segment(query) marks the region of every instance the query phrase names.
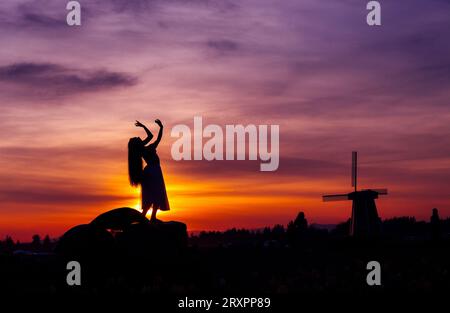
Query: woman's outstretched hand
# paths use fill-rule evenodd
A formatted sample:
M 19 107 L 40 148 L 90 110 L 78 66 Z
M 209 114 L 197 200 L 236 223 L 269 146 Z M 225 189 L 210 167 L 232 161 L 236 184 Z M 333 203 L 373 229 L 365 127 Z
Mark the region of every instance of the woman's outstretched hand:
M 138 127 L 145 127 L 142 123 L 136 120 L 135 126 Z
M 162 128 L 163 126 L 162 122 L 158 119 L 156 119 L 155 122 L 157 124 Z

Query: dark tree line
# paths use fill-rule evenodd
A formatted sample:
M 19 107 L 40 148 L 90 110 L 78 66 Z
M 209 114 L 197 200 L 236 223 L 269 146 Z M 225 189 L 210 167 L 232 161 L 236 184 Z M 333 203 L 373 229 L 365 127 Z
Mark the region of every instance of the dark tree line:
M 275 246 L 294 246 L 303 244 L 311 241 L 324 239 L 343 238 L 348 236 L 350 230 L 351 220 L 340 223 L 330 230 L 313 225 L 309 225 L 304 213 L 300 211 L 296 218 L 288 223 L 287 227 L 279 224 L 259 230 L 238 229 L 234 228 L 223 232 L 214 231 L 210 232 L 202 232 L 198 234 L 190 237 L 190 241 L 193 245 L 212 246 L 216 245 L 223 246 L 239 246 L 252 245 Z M 450 238 L 450 217 L 441 221 L 437 209 L 433 209 L 431 218 L 429 222 L 423 221 L 418 221 L 413 217 L 396 217 L 381 221 L 382 236 L 403 239 L 422 239 L 426 240 L 446 238 Z
M 11 236 L 7 235 L 4 240 L 0 240 L 0 253 L 10 253 L 16 250 L 24 250 L 34 252 L 50 252 L 53 250 L 56 240 L 52 240 L 47 234 L 42 240 L 40 235 L 36 234 L 31 237 L 31 242 L 27 243 L 22 243 L 19 241 L 15 242 Z
M 309 225 L 304 213 L 300 211 L 295 219 L 289 222 L 286 226 L 279 224 L 261 229 L 255 230 L 241 229 L 233 228 L 222 232 L 218 231 L 203 231 L 198 234 L 190 236 L 189 241 L 191 246 L 215 247 L 242 246 L 257 246 L 272 247 L 295 246 L 316 240 L 339 238 L 347 237 L 349 233 L 351 221 L 350 219 L 344 222 L 338 224 L 331 230 L 321 228 L 316 225 Z M 450 218 L 440 219 L 439 214 L 437 209 L 433 209 L 429 222 L 423 221 L 416 221 L 415 217 L 405 216 L 388 219 L 381 221 L 382 236 L 411 239 L 438 239 L 450 237 Z M 34 252 L 52 252 L 57 240 L 52 240 L 47 234 L 43 239 L 38 235 L 33 235 L 30 243 L 25 243 L 15 242 L 11 236 L 7 236 L 2 240 L 0 240 L 0 253 L 11 253 L 17 250 L 24 250 Z

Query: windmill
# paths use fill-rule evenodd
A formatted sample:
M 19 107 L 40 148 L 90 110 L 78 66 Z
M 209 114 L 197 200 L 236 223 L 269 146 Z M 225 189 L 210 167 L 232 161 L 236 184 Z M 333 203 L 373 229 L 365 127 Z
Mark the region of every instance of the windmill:
M 380 229 L 380 219 L 378 215 L 375 200 L 380 195 L 387 195 L 387 189 L 366 189 L 358 191 L 357 188 L 357 151 L 352 151 L 352 187 L 354 187 L 354 191 L 347 194 L 323 195 L 323 201 L 331 201 L 352 200 L 352 213 L 350 229 L 350 236 L 367 236 L 376 235 Z

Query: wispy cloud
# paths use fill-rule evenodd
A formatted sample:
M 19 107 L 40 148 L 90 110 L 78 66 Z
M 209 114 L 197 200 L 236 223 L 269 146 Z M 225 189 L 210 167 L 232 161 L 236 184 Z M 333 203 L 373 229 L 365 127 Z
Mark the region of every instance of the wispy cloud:
M 0 83 L 17 85 L 27 90 L 31 89 L 35 93 L 39 93 L 56 96 L 64 96 L 87 92 L 92 92 L 106 90 L 121 87 L 129 87 L 137 84 L 137 78 L 131 75 L 117 72 L 112 72 L 105 70 L 98 70 L 90 71 L 70 68 L 55 64 L 49 63 L 29 63 L 25 62 L 6 65 L 0 67 Z
M 37 203 L 49 205 L 57 205 L 61 206 L 61 210 L 64 210 L 64 206 L 77 204 L 81 206 L 86 204 L 93 205 L 98 205 L 106 202 L 121 201 L 129 200 L 129 198 L 123 195 L 105 194 L 91 194 L 80 187 L 78 190 L 71 188 L 63 188 L 56 186 L 39 186 L 29 190 L 25 187 L 19 188 L 15 187 L 3 188 L 0 193 L 0 200 L 4 205 L 12 203 L 16 203 L 19 198 L 21 203 L 28 204 L 35 204 Z
M 239 47 L 238 43 L 234 41 L 228 40 L 210 40 L 207 42 L 207 46 L 212 49 L 223 53 L 236 51 Z

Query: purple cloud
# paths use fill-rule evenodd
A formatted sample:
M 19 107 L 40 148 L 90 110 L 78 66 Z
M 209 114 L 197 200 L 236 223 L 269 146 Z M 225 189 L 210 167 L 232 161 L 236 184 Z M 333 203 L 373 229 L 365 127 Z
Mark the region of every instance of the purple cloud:
M 236 51 L 239 47 L 238 43 L 230 40 L 211 40 L 207 42 L 207 46 L 212 49 L 216 50 L 223 53 Z
M 93 92 L 111 89 L 119 87 L 129 87 L 137 84 L 137 78 L 127 74 L 102 70 L 89 71 L 77 69 L 74 69 L 51 63 L 28 63 L 24 62 L 0 66 L 0 83 L 16 85 L 33 91 L 39 93 L 49 94 L 55 96 L 64 96 L 87 92 Z

